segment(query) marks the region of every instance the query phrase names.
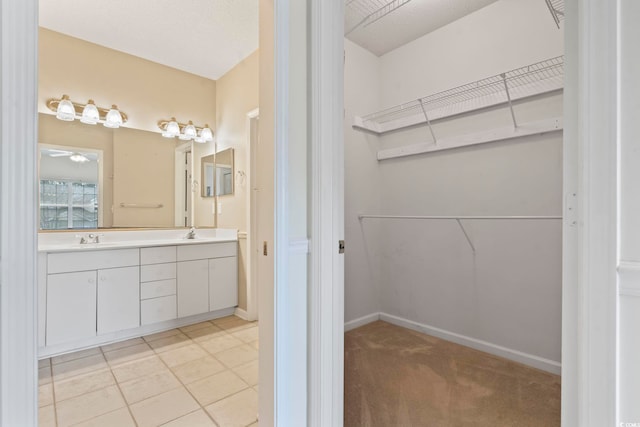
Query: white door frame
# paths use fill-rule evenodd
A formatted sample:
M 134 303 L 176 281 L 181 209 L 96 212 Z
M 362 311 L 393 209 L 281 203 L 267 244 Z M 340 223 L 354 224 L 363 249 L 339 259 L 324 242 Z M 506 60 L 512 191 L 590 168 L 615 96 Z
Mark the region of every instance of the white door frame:
M 257 206 L 258 200 L 257 196 L 256 171 L 257 163 L 255 158 L 257 153 L 259 114 L 259 107 L 247 113 L 247 122 L 246 129 L 248 150 L 247 151 L 246 184 L 248 188 L 246 199 L 246 222 L 247 226 L 246 271 L 247 301 L 247 308 L 246 312 L 247 320 L 253 321 L 258 319 L 258 286 L 257 259 L 259 255 L 259 246 L 257 236 Z
M 565 233 L 564 240 L 578 239 L 576 246 L 567 245 L 565 253 L 565 272 L 575 268 L 576 275 L 565 279 L 563 293 L 563 364 L 566 368 L 563 384 L 563 426 L 590 426 L 617 425 L 617 306 L 615 274 L 616 245 L 617 147 L 617 46 L 618 24 L 616 3 L 593 0 L 567 0 L 567 78 L 576 80 L 571 104 L 580 106 L 577 113 L 565 118 L 565 131 L 574 141 L 579 158 L 574 177 L 580 202 L 575 234 Z M 37 409 L 36 247 L 37 225 L 36 121 L 38 5 L 36 0 L 0 0 L 0 17 L 2 32 L 0 37 L 2 107 L 0 111 L 1 159 L 0 168 L 0 260 L 0 424 L 5 425 L 36 425 Z M 338 334 L 336 324 L 343 316 L 341 302 L 343 289 L 318 268 L 334 258 L 336 225 L 313 223 L 312 235 L 322 239 L 312 241 L 311 306 L 316 305 L 310 328 L 311 344 L 327 343 L 320 358 L 309 361 L 309 420 L 339 427 L 342 423 L 342 333 Z M 341 93 L 332 93 L 342 79 L 342 70 L 336 62 L 343 54 L 336 30 L 342 28 L 343 0 L 316 0 L 311 2 L 311 72 L 315 94 L 311 116 L 314 129 L 311 150 L 329 161 L 310 171 L 311 182 L 316 184 L 326 170 L 334 171 L 340 160 L 331 143 L 326 151 L 317 145 L 322 135 L 325 143 L 342 132 L 342 123 L 335 119 L 337 101 L 326 95 L 341 97 Z M 322 186 L 313 191 L 313 197 L 319 196 L 311 210 L 317 221 L 325 215 L 335 214 L 331 193 L 335 196 L 335 187 Z M 296 379 L 286 365 L 279 363 L 275 381 Z M 282 43 L 276 43 L 277 69 L 287 64 L 286 50 Z M 297 407 L 277 403 L 278 419 L 286 420 L 289 412 L 297 412 Z M 289 0 L 276 0 L 276 15 L 288 14 Z M 300 342 L 293 346 L 276 348 L 276 359 L 299 348 Z M 277 91 L 276 106 L 286 105 L 285 92 Z M 288 40 L 288 28 L 276 27 L 281 40 Z M 278 316 L 296 308 L 276 305 Z M 278 286 L 288 285 L 285 275 L 280 276 Z M 323 226 L 331 237 L 315 233 Z M 331 314 L 325 302 L 337 302 Z M 287 19 L 277 19 L 276 23 L 288 25 Z M 329 206 L 318 204 L 318 200 L 329 200 Z M 276 237 L 276 246 L 283 242 L 281 234 Z M 275 388 L 276 401 L 284 397 Z M 321 134 L 323 123 L 330 126 Z M 287 124 L 278 119 L 277 127 Z M 279 154 L 286 144 L 276 149 Z
M 565 85 L 564 173 L 565 217 L 563 232 L 563 324 L 562 367 L 562 426 L 593 427 L 618 425 L 618 324 L 618 297 L 616 268 L 618 259 L 618 135 L 618 50 L 619 22 L 617 1 L 585 0 L 566 0 L 565 5 L 566 14 L 565 39 L 566 60 Z M 573 219 L 570 208 L 577 209 L 577 214 Z
M 174 207 L 174 223 L 176 227 L 184 227 L 185 210 L 183 209 L 184 205 L 183 202 L 185 198 L 188 197 L 193 188 L 193 176 L 189 185 L 185 187 L 185 182 L 183 174 L 185 170 L 185 154 L 189 152 L 193 153 L 192 149 L 192 145 L 189 141 L 180 145 L 175 148 L 174 161 L 175 165 L 174 172 L 175 200 Z M 189 225 L 194 223 L 193 219 L 194 215 L 193 203 L 191 202 L 189 212 L 186 213 L 189 215 L 188 224 Z M 193 157 L 191 163 L 190 174 L 193 175 Z M 191 201 L 194 198 L 192 194 Z
M 34 0 L 0 0 L 0 92 L 1 96 L 0 119 L 0 263 L 0 426 L 37 426 L 37 292 L 36 288 L 37 242 L 37 121 L 37 64 L 38 2 Z
M 311 247 L 309 293 L 309 365 L 308 369 L 309 387 L 309 410 L 308 425 L 320 427 L 327 426 L 341 426 L 343 422 L 344 347 L 344 256 L 338 252 L 338 241 L 344 239 L 344 62 L 344 39 L 342 31 L 344 24 L 344 0 L 317 0 L 311 2 L 310 19 L 310 83 L 311 169 L 310 173 L 311 189 Z

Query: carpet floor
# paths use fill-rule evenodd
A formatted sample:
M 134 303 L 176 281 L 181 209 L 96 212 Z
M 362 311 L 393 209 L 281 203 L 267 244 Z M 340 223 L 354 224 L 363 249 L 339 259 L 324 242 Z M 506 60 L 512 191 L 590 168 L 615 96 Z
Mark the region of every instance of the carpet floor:
M 473 349 L 381 321 L 377 321 L 345 333 L 345 427 L 367 426 L 372 427 L 463 426 L 490 427 L 547 427 L 560 426 L 560 377 Z

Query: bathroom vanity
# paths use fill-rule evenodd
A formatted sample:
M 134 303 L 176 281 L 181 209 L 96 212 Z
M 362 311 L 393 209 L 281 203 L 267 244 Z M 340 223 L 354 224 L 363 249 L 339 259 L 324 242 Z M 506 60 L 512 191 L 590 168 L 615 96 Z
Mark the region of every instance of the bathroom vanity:
M 39 357 L 45 357 L 131 338 L 232 314 L 238 302 L 237 230 L 210 229 L 197 231 L 194 239 L 187 239 L 183 230 L 110 231 L 100 234 L 100 243 L 79 243 L 86 233 L 40 233 L 39 238 L 38 304 L 39 316 Z

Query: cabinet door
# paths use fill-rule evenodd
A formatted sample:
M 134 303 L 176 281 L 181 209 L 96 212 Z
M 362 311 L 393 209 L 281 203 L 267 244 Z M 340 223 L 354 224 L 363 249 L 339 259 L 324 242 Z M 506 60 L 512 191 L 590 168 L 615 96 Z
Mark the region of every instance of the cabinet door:
M 209 277 L 208 260 L 204 260 L 177 262 L 177 310 L 179 318 L 207 312 L 209 308 Z
M 209 307 L 210 311 L 237 306 L 238 302 L 237 263 L 237 257 L 227 257 L 223 258 L 209 259 Z
M 97 275 L 96 271 L 79 272 L 47 275 L 47 302 L 46 345 L 48 346 L 96 336 L 96 281 Z
M 102 270 L 98 270 L 97 322 L 97 333 L 101 334 L 134 328 L 140 326 L 140 316 L 139 267 L 124 267 Z

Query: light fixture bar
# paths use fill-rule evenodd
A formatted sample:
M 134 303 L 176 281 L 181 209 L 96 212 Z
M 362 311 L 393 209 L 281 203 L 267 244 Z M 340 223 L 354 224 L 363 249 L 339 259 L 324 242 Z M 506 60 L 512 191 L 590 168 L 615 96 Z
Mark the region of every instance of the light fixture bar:
M 157 122 L 158 127 L 163 131 L 166 131 L 167 125 L 173 120 L 169 119 L 167 120 L 163 119 Z M 177 123 L 181 130 L 188 126 L 188 123 L 177 122 Z M 204 128 L 209 126 L 199 126 L 194 124 L 194 126 L 198 132 L 201 132 Z
M 52 98 L 47 100 L 46 104 L 49 109 L 54 112 L 57 112 L 58 106 L 63 98 Z M 86 104 L 79 103 L 72 101 L 71 102 L 75 110 L 76 118 L 82 117 L 82 113 Z M 98 110 L 101 121 L 106 121 L 106 117 L 111 108 L 104 108 L 97 106 L 96 107 Z M 117 110 L 121 113 L 123 123 L 127 122 L 128 118 L 127 114 L 120 110 Z
M 178 137 L 180 139 L 184 141 L 192 140 L 198 143 L 205 143 L 213 141 L 213 133 L 208 124 L 201 126 L 194 125 L 191 120 L 186 123 L 179 122 L 173 117 L 167 120 L 162 119 L 157 122 L 158 127 L 162 130 L 162 136 L 170 138 Z

